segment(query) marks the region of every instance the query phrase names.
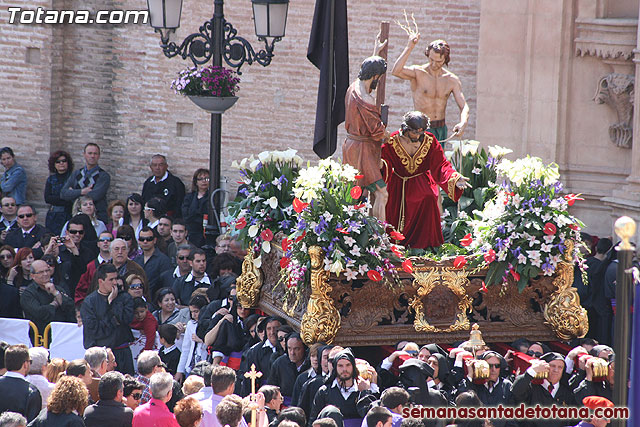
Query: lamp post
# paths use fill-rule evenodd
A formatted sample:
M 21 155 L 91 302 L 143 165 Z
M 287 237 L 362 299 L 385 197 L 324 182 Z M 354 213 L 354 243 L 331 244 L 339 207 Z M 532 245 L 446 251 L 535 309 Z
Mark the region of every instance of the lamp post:
M 239 75 L 243 73 L 239 70 L 246 62 L 249 66 L 255 62 L 263 66 L 269 66 L 274 55 L 273 51 L 275 42 L 280 41 L 285 34 L 286 23 L 289 0 L 252 0 L 253 16 L 258 41 L 264 42 L 264 48 L 256 52 L 249 41 L 237 35 L 237 30 L 223 17 L 224 0 L 214 0 L 214 13 L 212 18 L 201 25 L 198 32 L 188 35 L 180 45 L 169 40 L 171 34 L 179 27 L 183 0 L 147 0 L 151 24 L 155 31 L 160 33 L 162 50 L 167 57 L 171 58 L 179 55 L 184 59 L 190 58 L 195 67 L 212 61 L 213 66 L 222 66 L 223 59 L 229 67 L 234 68 Z M 209 165 L 210 175 L 208 213 L 209 223 L 205 231 L 207 239 L 213 239 L 220 234 L 219 213 L 222 208 L 219 195 L 216 190 L 220 189 L 221 153 L 221 124 L 222 113 L 211 113 L 210 155 Z

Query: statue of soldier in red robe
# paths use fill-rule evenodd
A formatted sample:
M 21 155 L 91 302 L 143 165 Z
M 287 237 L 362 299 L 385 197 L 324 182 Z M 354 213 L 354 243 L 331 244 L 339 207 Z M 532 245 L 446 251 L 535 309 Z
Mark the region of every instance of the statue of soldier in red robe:
M 383 164 L 382 172 L 387 185 L 388 199 L 386 206 L 386 220 L 406 237 L 400 243 L 408 247 L 421 249 L 440 246 L 443 242 L 440 213 L 438 205 L 439 186 L 453 201 L 458 201 L 465 188 L 471 188 L 467 178 L 458 173 L 446 158 L 443 149 L 432 133 L 426 131 L 429 127 L 429 119 L 425 114 L 418 111 L 405 113 L 400 130 L 393 133 L 381 149 Z

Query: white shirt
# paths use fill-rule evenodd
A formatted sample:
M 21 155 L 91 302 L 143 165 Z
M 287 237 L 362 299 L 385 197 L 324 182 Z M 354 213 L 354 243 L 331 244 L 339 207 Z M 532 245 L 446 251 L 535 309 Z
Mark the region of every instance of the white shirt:
M 178 364 L 177 371 L 188 375 L 191 370 L 190 366 L 191 358 L 194 353 L 194 348 L 196 348 L 194 358 L 195 356 L 195 363 L 202 360 L 206 360 L 207 356 L 207 350 L 203 343 L 196 343 L 192 338 L 193 334 L 196 332 L 197 324 L 194 320 L 190 319 L 187 323 L 181 348 L 181 356 Z
M 275 353 L 277 350 L 275 346 L 271 344 L 270 340 L 268 338 L 265 342 L 262 347 L 265 348 L 265 347 L 269 347 L 271 348 L 273 353 Z
M 331 387 L 337 387 L 346 401 L 349 398 L 350 394 L 354 392 L 358 392 L 358 388 L 356 382 L 357 381 L 354 381 L 352 386 L 346 389 L 342 388 L 339 384 L 336 378 L 334 380 Z M 377 384 L 373 383 L 370 384 L 370 388 L 369 390 L 373 393 L 378 393 L 379 391 Z
M 209 278 L 206 272 L 205 272 L 203 277 L 201 279 L 197 279 L 193 276 L 193 272 L 192 272 L 186 277 L 185 282 L 188 282 L 195 281 L 196 285 L 203 283 L 205 283 L 209 285 L 211 285 L 210 279 Z
M 40 392 L 42 400 L 42 408 L 46 408 L 47 404 L 47 400 L 52 391 L 55 386 L 55 384 L 50 383 L 44 376 L 35 374 L 37 375 L 27 375 L 26 380 L 32 384 L 37 387 Z
M 155 176 L 152 177 L 151 182 L 155 184 L 156 184 L 165 180 L 168 176 L 168 171 L 166 171 L 162 178 L 159 180 L 157 180 Z

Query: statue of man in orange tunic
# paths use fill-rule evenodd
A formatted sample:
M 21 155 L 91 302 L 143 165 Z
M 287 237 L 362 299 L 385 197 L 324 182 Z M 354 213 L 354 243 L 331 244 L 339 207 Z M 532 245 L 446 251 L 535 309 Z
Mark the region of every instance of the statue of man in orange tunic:
M 385 125 L 382 123 L 380 109 L 376 104 L 375 90 L 381 76 L 385 74 L 387 66 L 386 61 L 378 56 L 371 56 L 362 63 L 357 80 L 350 85 L 345 96 L 345 128 L 348 134 L 342 146 L 343 156 L 343 161 L 358 169 L 363 177 L 357 182 L 363 189 L 368 190 L 369 195 L 373 195 L 373 205 L 372 214 L 383 222 L 385 218 L 385 207 L 388 196 L 385 183 L 380 172 L 381 160 L 381 146 L 387 134 Z

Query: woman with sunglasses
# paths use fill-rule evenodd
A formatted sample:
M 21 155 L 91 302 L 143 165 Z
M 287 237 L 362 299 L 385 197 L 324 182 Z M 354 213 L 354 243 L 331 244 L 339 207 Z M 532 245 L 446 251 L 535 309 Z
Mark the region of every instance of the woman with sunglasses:
M 126 241 L 129 250 L 128 253 L 128 258 L 132 260 L 139 255 L 142 254 L 142 249 L 140 249 L 138 245 L 137 238 L 135 238 L 135 234 L 134 230 L 131 226 L 127 224 L 122 224 L 118 229 L 116 236 Z
M 70 155 L 65 151 L 60 150 L 51 154 L 48 160 L 48 164 L 50 175 L 46 181 L 44 193 L 45 202 L 51 205 L 46 216 L 46 229 L 55 235 L 59 235 L 63 226 L 71 216 L 71 212 L 72 206 L 71 202 L 64 200 L 60 197 L 60 193 L 66 181 L 73 170 L 73 162 Z
M 143 213 L 144 201 L 141 195 L 137 193 L 132 193 L 126 200 L 126 208 L 123 221 L 123 224 L 127 224 L 131 226 L 135 233 L 135 239 L 137 240 L 140 231 L 144 226 L 148 225 L 148 221 L 144 218 Z
M 7 284 L 11 285 L 19 289 L 21 294 L 31 282 L 30 269 L 31 265 L 35 259 L 31 248 L 26 247 L 20 249 L 16 254 L 14 261 L 7 275 Z
M 124 202 L 120 200 L 114 200 L 109 203 L 107 211 L 110 220 L 107 225 L 107 231 L 111 232 L 114 238 L 116 237 L 118 228 L 123 224 L 126 207 Z
M 192 180 L 192 192 L 185 196 L 182 207 L 182 214 L 187 226 L 189 241 L 196 246 L 200 247 L 205 243 L 203 231 L 203 215 L 207 213 L 208 209 L 209 195 L 209 170 L 201 168 L 195 171 Z M 211 217 L 209 220 L 212 221 Z
M 142 391 L 144 390 L 145 386 L 135 378 L 128 374 L 126 374 L 124 379 L 123 392 L 124 399 L 123 403 L 125 403 L 130 409 L 135 410 L 139 406 L 142 395 Z
M 0 281 L 3 282 L 5 281 L 8 274 L 10 268 L 12 267 L 15 256 L 15 251 L 13 247 L 8 245 L 4 245 L 0 247 Z

